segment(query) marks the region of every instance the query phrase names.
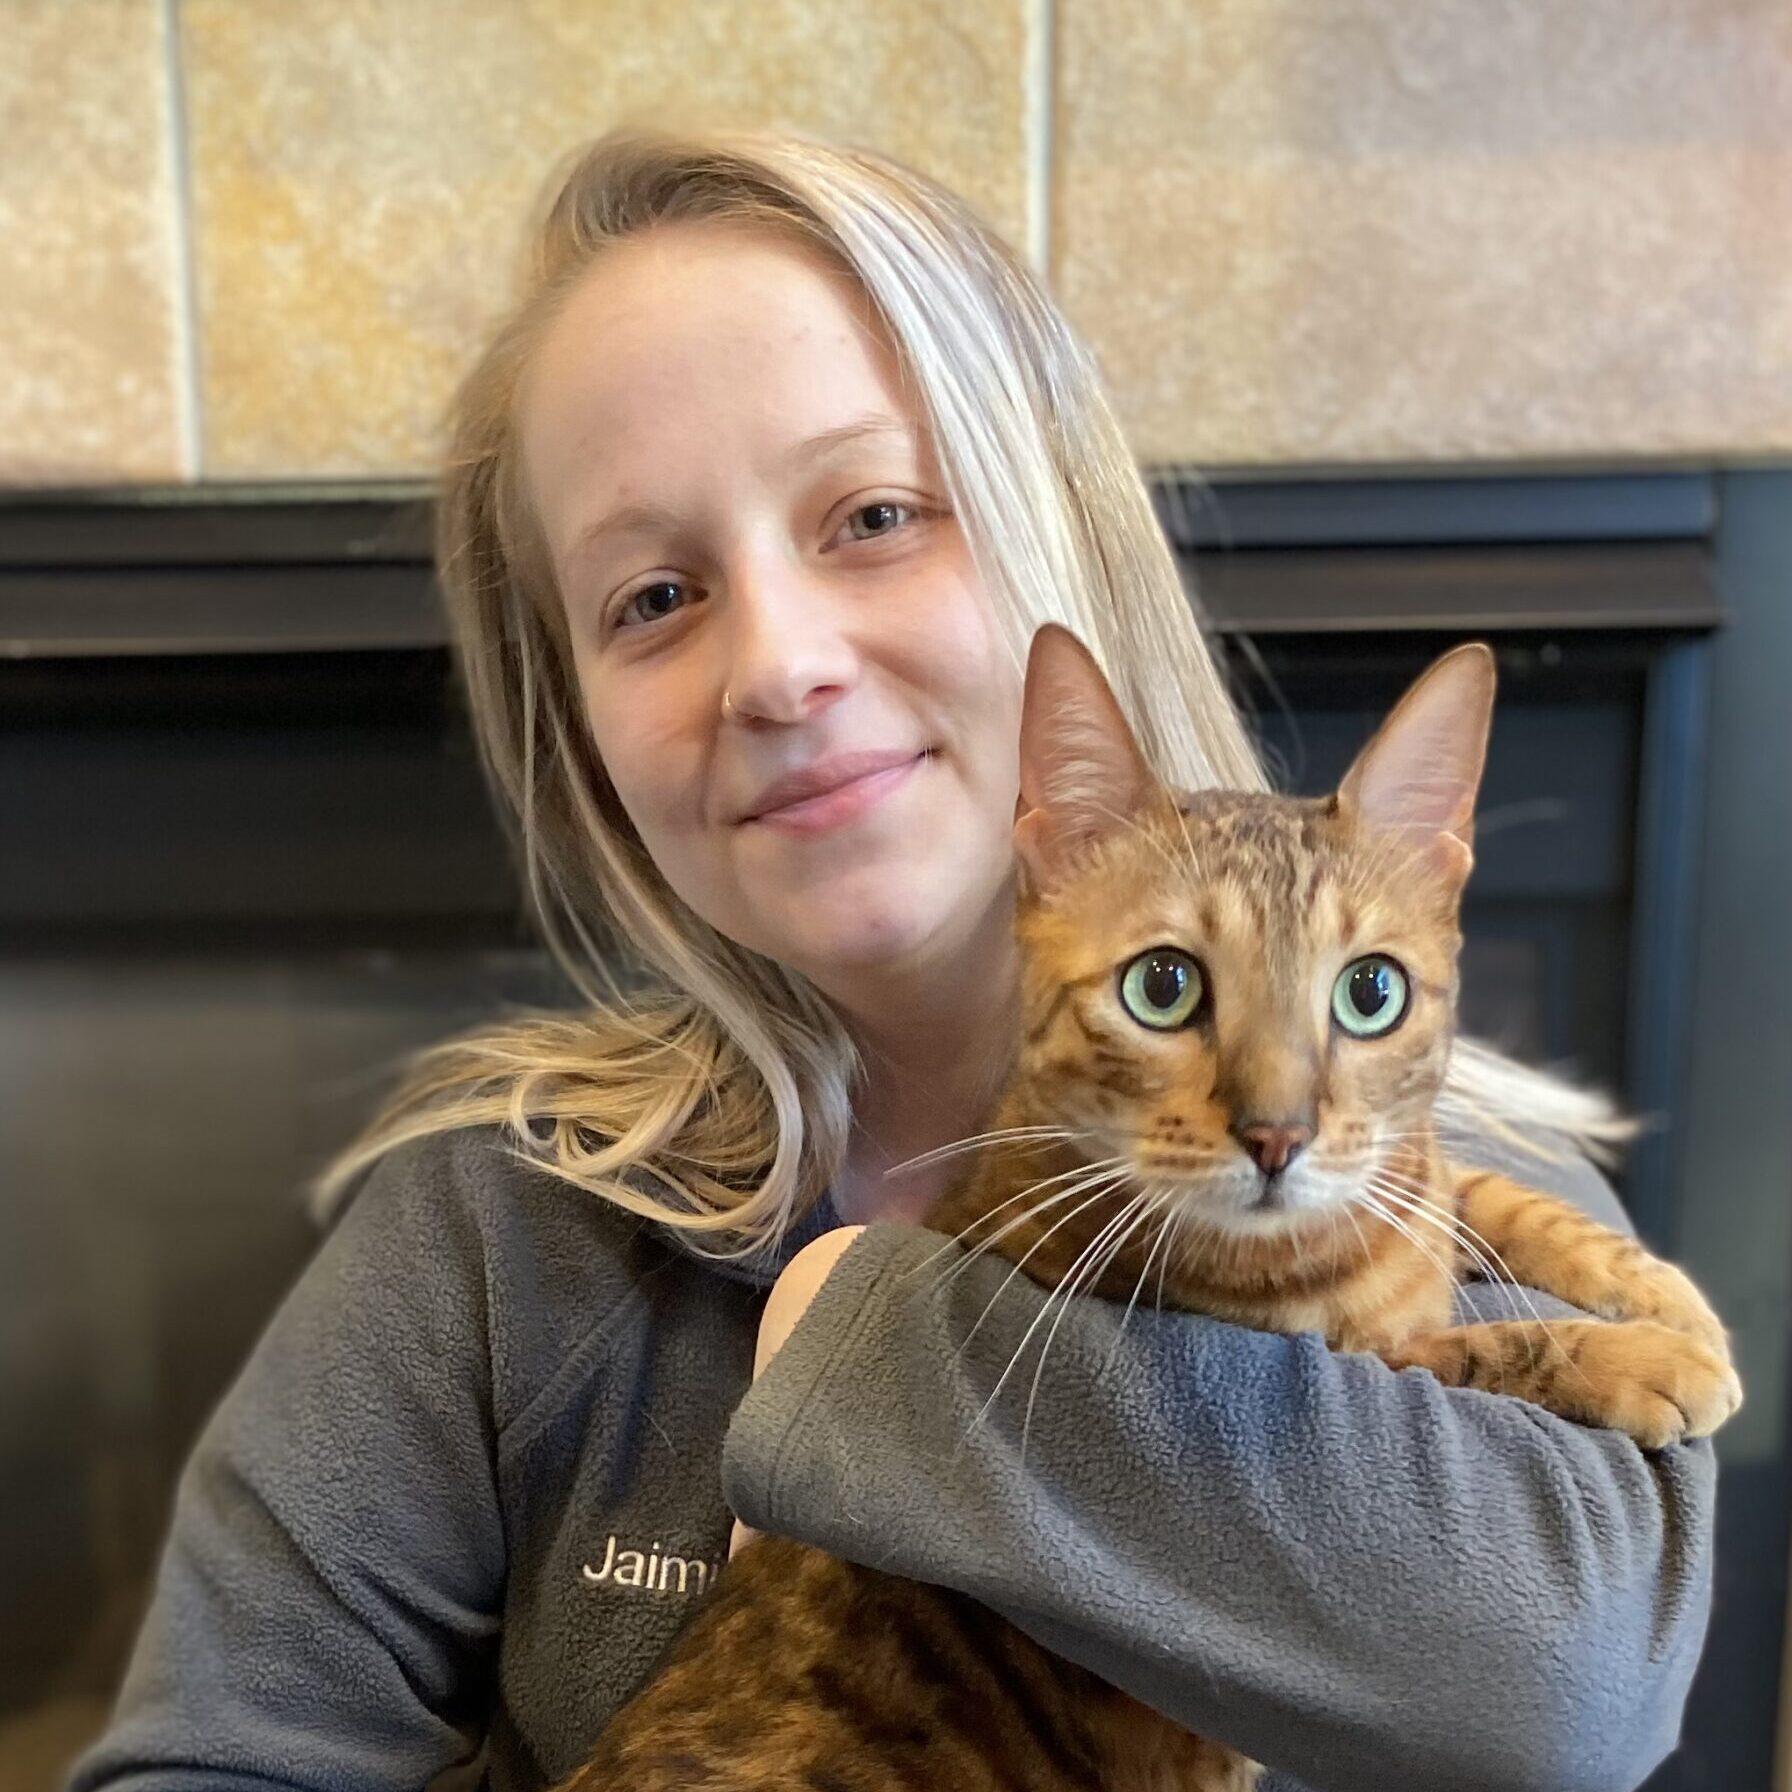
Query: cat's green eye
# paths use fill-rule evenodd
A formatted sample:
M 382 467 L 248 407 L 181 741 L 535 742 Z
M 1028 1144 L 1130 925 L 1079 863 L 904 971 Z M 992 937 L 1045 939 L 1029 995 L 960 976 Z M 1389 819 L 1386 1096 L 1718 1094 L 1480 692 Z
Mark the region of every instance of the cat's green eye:
M 1340 1028 L 1354 1037 L 1366 1039 L 1385 1035 L 1397 1025 L 1408 1006 L 1408 983 L 1405 973 L 1394 960 L 1376 953 L 1354 961 L 1346 967 L 1335 982 L 1332 995 L 1332 1013 Z
M 1199 1008 L 1205 987 L 1201 966 L 1191 955 L 1173 947 L 1159 947 L 1142 954 L 1125 966 L 1120 979 L 1120 997 L 1129 1014 L 1146 1027 L 1171 1031 L 1186 1024 Z

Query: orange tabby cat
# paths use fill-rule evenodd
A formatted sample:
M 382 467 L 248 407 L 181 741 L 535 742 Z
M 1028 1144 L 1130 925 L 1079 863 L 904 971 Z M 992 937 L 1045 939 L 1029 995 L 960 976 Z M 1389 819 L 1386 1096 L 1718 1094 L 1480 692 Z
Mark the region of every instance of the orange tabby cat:
M 1536 1403 L 1573 1420 L 1622 1429 L 1648 1449 L 1713 1431 L 1741 1401 L 1722 1326 L 1686 1276 L 1566 1205 L 1495 1174 L 1457 1169 L 1441 1153 L 1430 1118 L 1453 1037 L 1461 894 L 1493 696 L 1493 656 L 1480 646 L 1449 653 L 1413 687 L 1329 799 L 1166 791 L 1151 774 L 1095 662 L 1072 635 L 1048 625 L 1033 643 L 1021 729 L 1021 1039 L 984 1158 L 930 1212 L 928 1225 L 1010 1258 L 1040 1284 L 1128 1300 L 1140 1294 L 1264 1330 L 1322 1333 L 1331 1345 Z M 740 1792 L 799 1784 L 862 1792 L 905 1786 L 1132 1792 L 1249 1792 L 1261 1770 L 1234 1751 L 1191 1735 L 956 1593 L 893 1578 L 776 1537 L 742 1551 L 647 1687 L 615 1718 L 567 1792 Z M 1491 1263 L 1602 1318 L 1451 1324 L 1455 1281 Z

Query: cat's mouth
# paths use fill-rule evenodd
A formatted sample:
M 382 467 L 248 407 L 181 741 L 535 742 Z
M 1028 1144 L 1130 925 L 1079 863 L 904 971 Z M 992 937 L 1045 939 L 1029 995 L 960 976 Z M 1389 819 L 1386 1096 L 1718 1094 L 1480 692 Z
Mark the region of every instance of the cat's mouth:
M 1283 1168 L 1267 1172 L 1241 1153 L 1217 1151 L 1170 1152 L 1155 1146 L 1148 1154 L 1136 1153 L 1134 1175 L 1140 1183 L 1172 1187 L 1190 1211 L 1218 1224 L 1247 1220 L 1251 1223 L 1308 1217 L 1345 1203 L 1349 1178 L 1305 1155 Z
M 1270 1213 L 1286 1211 L 1291 1204 L 1287 1197 L 1286 1172 L 1260 1172 L 1260 1186 L 1255 1199 L 1250 1202 L 1247 1211 L 1254 1213 Z

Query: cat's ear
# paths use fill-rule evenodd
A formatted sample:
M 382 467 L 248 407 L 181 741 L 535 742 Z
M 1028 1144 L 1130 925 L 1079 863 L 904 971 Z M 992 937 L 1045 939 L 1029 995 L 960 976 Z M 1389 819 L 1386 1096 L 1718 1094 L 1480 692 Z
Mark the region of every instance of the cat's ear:
M 1355 761 L 1339 789 L 1338 802 L 1372 831 L 1400 834 L 1425 847 L 1440 870 L 1454 881 L 1465 881 L 1473 862 L 1473 812 L 1484 763 L 1494 698 L 1495 661 L 1487 646 L 1472 642 L 1441 657 L 1412 686 Z
M 1090 843 L 1126 824 L 1158 784 L 1106 679 L 1088 648 L 1069 629 L 1047 622 L 1035 634 L 1028 659 L 1020 731 L 1020 780 L 1015 829 L 1016 849 L 1036 886 L 1046 884 Z

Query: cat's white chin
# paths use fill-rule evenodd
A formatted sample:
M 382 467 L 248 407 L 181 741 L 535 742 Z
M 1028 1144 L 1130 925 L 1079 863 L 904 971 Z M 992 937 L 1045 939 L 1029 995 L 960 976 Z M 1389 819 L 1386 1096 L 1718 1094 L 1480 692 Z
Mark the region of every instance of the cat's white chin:
M 1188 1185 L 1186 1198 L 1190 1214 L 1235 1234 L 1261 1237 L 1284 1235 L 1307 1228 L 1318 1217 L 1340 1211 L 1348 1205 L 1354 1185 L 1351 1179 L 1300 1161 L 1274 1177 L 1266 1177 L 1254 1166 L 1243 1161 Z
M 1283 1237 L 1309 1227 L 1314 1217 L 1312 1210 L 1254 1209 L 1217 1216 L 1215 1223 L 1219 1230 L 1238 1236 L 1260 1237 Z

